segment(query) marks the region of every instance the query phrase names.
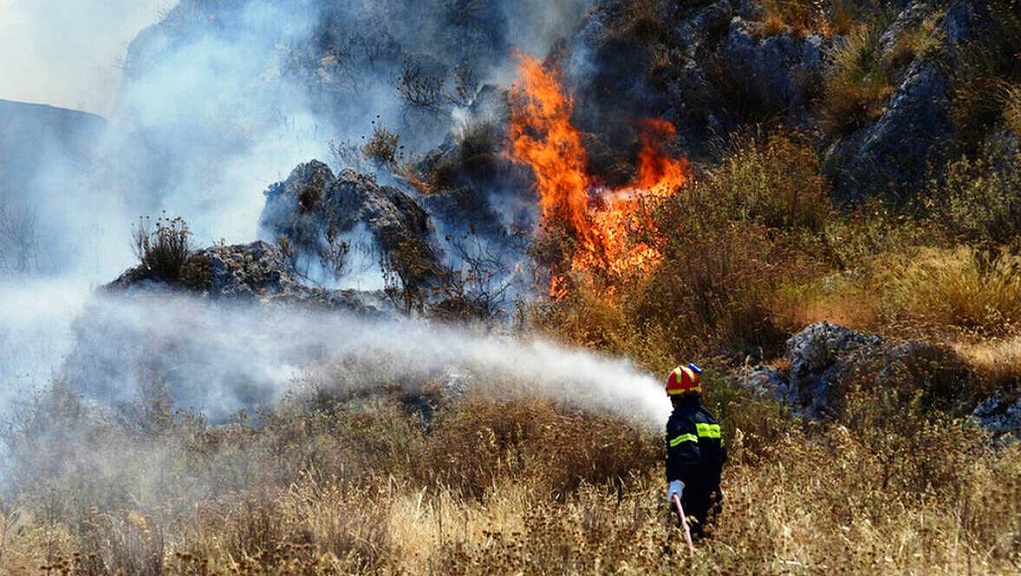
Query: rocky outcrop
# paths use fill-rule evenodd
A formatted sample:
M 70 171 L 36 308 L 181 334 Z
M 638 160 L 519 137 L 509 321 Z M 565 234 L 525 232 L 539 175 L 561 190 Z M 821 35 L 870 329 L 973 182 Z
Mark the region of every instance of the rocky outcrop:
M 388 308 L 386 300 L 376 293 L 347 290 L 329 290 L 303 283 L 286 257 L 278 248 L 264 241 L 258 241 L 248 244 L 210 247 L 196 251 L 186 260 L 177 279 L 170 283 L 150 278 L 143 266 L 132 268 L 106 286 L 107 290 L 118 292 L 172 292 L 191 293 L 216 300 L 221 299 L 244 302 L 253 301 L 268 303 L 297 303 L 365 313 L 381 312 Z
M 968 2 L 954 2 L 947 8 L 931 37 L 943 39 L 939 46 L 917 56 L 904 69 L 886 106 L 878 119 L 858 131 L 832 143 L 825 155 L 826 169 L 833 175 L 839 201 L 855 202 L 872 195 L 882 195 L 894 200 L 904 200 L 924 183 L 929 166 L 945 158 L 955 138 L 955 130 L 950 114 L 951 73 L 954 67 L 946 64 L 957 59 L 957 46 L 971 35 L 971 8 Z M 935 15 L 936 8 L 932 2 L 914 2 L 904 11 L 880 39 L 881 57 L 889 59 L 901 36 L 924 19 Z
M 937 409 L 963 417 L 984 428 L 994 437 L 1013 436 L 1021 439 L 1021 401 L 998 394 L 985 398 L 976 398 L 969 393 L 972 373 L 960 358 L 950 349 L 929 343 L 917 341 L 893 344 L 877 336 L 822 322 L 807 327 L 787 340 L 784 357 L 773 365 L 744 366 L 737 377 L 738 384 L 752 390 L 758 397 L 775 398 L 789 406 L 796 415 L 812 419 L 825 419 L 842 416 L 847 394 L 853 390 L 896 396 L 899 402 L 919 401 L 926 409 Z
M 371 178 L 347 169 L 335 176 L 327 165 L 315 160 L 297 166 L 286 181 L 271 186 L 266 192 L 266 203 L 260 219 L 260 226 L 263 236 L 275 240 L 301 266 L 317 262 L 328 267 L 333 257 L 343 257 L 358 231 L 364 230 L 371 240 L 359 249 L 378 256 L 384 267 L 396 274 L 406 288 L 423 289 L 435 283 L 440 269 L 439 252 L 432 242 L 432 228 L 429 216 L 411 197 L 394 187 L 379 185 Z M 343 262 L 334 261 L 340 268 Z

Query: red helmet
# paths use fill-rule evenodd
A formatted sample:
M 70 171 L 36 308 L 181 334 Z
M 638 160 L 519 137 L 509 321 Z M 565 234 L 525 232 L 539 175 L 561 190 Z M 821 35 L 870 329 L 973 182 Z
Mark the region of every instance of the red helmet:
M 666 392 L 668 396 L 682 395 L 687 394 L 700 394 L 702 390 L 699 381 L 699 375 L 702 371 L 698 366 L 690 362 L 688 366 L 679 366 L 672 371 L 669 375 L 666 382 Z

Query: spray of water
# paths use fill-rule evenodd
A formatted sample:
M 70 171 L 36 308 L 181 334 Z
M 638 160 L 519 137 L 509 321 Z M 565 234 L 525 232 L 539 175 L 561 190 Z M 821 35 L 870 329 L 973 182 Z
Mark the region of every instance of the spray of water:
M 454 373 L 470 375 L 470 383 L 488 394 L 487 382 L 515 382 L 534 394 L 583 407 L 614 413 L 655 427 L 661 425 L 669 412 L 658 381 L 635 368 L 629 361 L 560 346 L 544 341 L 489 335 L 421 321 L 371 318 L 339 312 L 326 313 L 288 306 L 224 305 L 187 297 L 164 295 L 130 296 L 105 295 L 88 303 L 76 330 L 76 342 L 62 369 L 63 375 L 93 401 L 108 407 L 144 401 L 145 386 L 154 379 L 166 384 L 177 405 L 203 413 L 213 421 L 224 421 L 237 411 L 273 406 L 310 368 L 342 358 L 348 362 L 369 362 L 387 365 L 387 376 L 412 392 L 423 383 L 441 381 Z M 382 382 L 362 382 L 361 386 L 380 386 Z

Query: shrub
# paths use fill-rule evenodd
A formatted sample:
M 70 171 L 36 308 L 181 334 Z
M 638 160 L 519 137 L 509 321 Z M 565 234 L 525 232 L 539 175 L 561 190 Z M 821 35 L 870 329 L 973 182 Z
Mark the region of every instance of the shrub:
M 141 218 L 133 231 L 133 248 L 147 276 L 161 281 L 172 282 L 177 280 L 191 253 L 189 239 L 191 232 L 182 217 L 169 218 L 162 216 L 156 220 L 154 228 L 150 228 L 149 217 Z
M 948 164 L 930 178 L 930 194 L 925 206 L 929 213 L 927 223 L 945 232 L 954 240 L 970 244 L 991 255 L 1001 247 L 1007 247 L 1014 252 L 1021 251 L 1021 150 L 992 144 L 977 158 L 964 156 Z
M 811 233 L 818 233 L 833 213 L 829 196 L 829 186 L 820 172 L 820 160 L 818 155 L 799 135 L 780 132 L 770 132 L 763 135 L 747 135 L 737 140 L 730 155 L 713 174 L 709 186 L 713 189 L 710 193 L 723 198 L 734 207 L 732 215 L 740 219 L 760 222 L 765 226 L 789 232 L 804 229 Z
M 463 164 L 478 156 L 491 156 L 499 151 L 503 137 L 495 121 L 488 118 L 478 118 L 461 121 L 454 140 L 458 148 L 458 154 Z
M 894 90 L 890 76 L 890 72 L 884 60 L 880 45 L 880 39 L 885 30 L 886 20 L 870 22 L 850 33 L 834 52 L 832 66 L 824 82 L 825 97 L 822 103 L 822 125 L 830 134 L 840 135 L 853 132 L 879 117 Z
M 405 103 L 416 108 L 432 109 L 437 107 L 443 102 L 443 79 L 436 76 L 431 76 L 424 72 L 420 64 L 414 61 L 410 56 L 406 56 L 403 62 L 401 70 L 395 82 L 396 90 Z
M 362 152 L 367 158 L 378 166 L 395 165 L 400 159 L 400 154 L 399 135 L 385 128 L 374 120 L 372 123 L 373 127 L 373 131 L 371 137 L 362 147 Z
M 648 281 L 637 287 L 625 300 L 630 325 L 642 330 L 658 327 L 671 343 L 668 348 L 673 353 L 704 351 L 724 342 L 727 348 L 745 353 L 763 354 L 777 351 L 787 337 L 785 331 L 776 324 L 771 306 L 782 285 L 815 275 L 816 237 L 833 216 L 825 183 L 818 173 L 818 159 L 811 150 L 792 136 L 775 133 L 758 138 L 746 137 L 719 169 L 681 189 L 674 197 L 663 202 L 656 214 L 653 228 L 670 232 L 661 235 L 657 245 L 664 259 Z

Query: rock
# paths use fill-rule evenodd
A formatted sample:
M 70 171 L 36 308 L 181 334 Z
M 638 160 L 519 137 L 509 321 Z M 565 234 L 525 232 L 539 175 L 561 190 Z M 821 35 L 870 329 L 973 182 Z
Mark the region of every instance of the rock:
M 782 114 L 805 107 L 822 82 L 822 69 L 824 42 L 820 36 L 812 35 L 802 38 L 788 32 L 775 35 L 763 35 L 761 24 L 748 22 L 740 18 L 734 18 L 730 24 L 729 32 L 720 50 L 723 80 L 740 91 L 744 100 L 766 114 Z
M 905 200 L 914 191 L 922 188 L 927 175 L 928 167 L 945 159 L 955 137 L 955 130 L 950 115 L 950 67 L 946 63 L 956 61 L 959 45 L 975 33 L 971 28 L 972 10 L 968 2 L 954 2 L 948 7 L 939 7 L 924 1 L 910 3 L 880 39 L 880 47 L 888 58 L 905 30 L 916 29 L 924 19 L 934 17 L 938 10 L 945 10 L 936 30 L 929 36 L 942 39 L 938 48 L 918 55 L 905 68 L 881 116 L 858 132 L 833 142 L 825 154 L 824 163 L 827 171 L 834 177 L 837 200 L 846 203 L 857 202 L 869 196 L 880 195 L 892 200 Z
M 786 347 L 786 356 L 790 361 L 789 380 L 777 388 L 777 395 L 794 408 L 797 413 L 814 418 L 832 415 L 838 412 L 843 398 L 844 381 L 863 363 L 868 362 L 883 353 L 885 343 L 879 336 L 863 334 L 847 328 L 822 322 L 808 327 L 788 340 Z
M 335 177 L 328 166 L 316 160 L 295 167 L 286 181 L 273 185 L 265 192 L 266 204 L 260 218 L 261 234 L 286 247 L 300 267 L 323 261 L 324 257 L 339 248 L 339 242 L 350 241 L 357 227 L 364 227 L 371 238 L 371 246 L 365 247 L 376 255 L 398 275 L 406 287 L 423 289 L 435 283 L 439 268 L 439 251 L 431 242 L 432 228 L 429 216 L 410 196 L 393 187 L 379 185 L 371 178 L 346 169 Z
M 936 62 L 917 62 L 912 65 L 906 77 L 896 89 L 881 117 L 863 131 L 837 143 L 829 149 L 824 159 L 825 168 L 836 177 L 837 200 L 846 203 L 859 201 L 869 196 L 882 195 L 891 200 L 902 200 L 924 180 L 928 164 L 945 152 L 944 140 L 953 129 L 949 114 L 948 77 Z
M 997 439 L 1012 438 L 1016 440 L 1021 440 L 1021 396 L 1011 402 L 998 393 L 985 399 L 977 405 L 970 415 L 970 421 L 986 429 Z
M 778 397 L 778 390 L 782 387 L 788 386 L 781 372 L 778 368 L 770 366 L 754 365 L 756 366 L 743 366 L 737 376 L 737 382 L 739 386 L 753 390 L 756 398 L 774 398 Z
M 809 326 L 788 339 L 782 365 L 790 363 L 787 370 L 767 365 L 746 365 L 735 376 L 736 384 L 752 391 L 756 397 L 774 398 L 790 406 L 795 415 L 812 419 L 840 417 L 846 396 L 854 385 L 891 394 L 895 402 L 906 403 L 917 400 L 922 407 L 968 417 L 973 423 L 986 429 L 995 437 L 1021 437 L 1021 398 L 1009 400 L 998 394 L 983 399 L 976 404 L 977 399 L 969 395 L 972 372 L 953 349 L 924 341 L 915 341 L 893 344 L 879 337 L 823 322 Z
M 389 308 L 382 297 L 373 293 L 361 293 L 351 290 L 330 290 L 308 286 L 299 281 L 293 268 L 279 249 L 263 240 L 247 244 L 208 247 L 193 253 L 185 263 L 177 281 L 168 283 L 150 279 L 142 266 L 130 269 L 104 287 L 111 291 L 144 293 L 175 292 L 190 292 L 214 299 L 241 301 L 257 301 L 265 303 L 298 303 L 372 314 L 381 312 Z

